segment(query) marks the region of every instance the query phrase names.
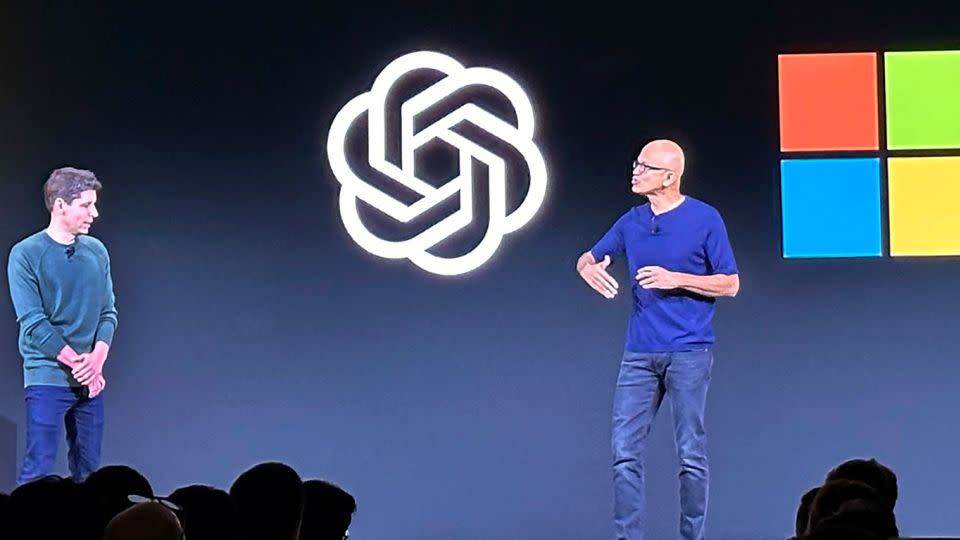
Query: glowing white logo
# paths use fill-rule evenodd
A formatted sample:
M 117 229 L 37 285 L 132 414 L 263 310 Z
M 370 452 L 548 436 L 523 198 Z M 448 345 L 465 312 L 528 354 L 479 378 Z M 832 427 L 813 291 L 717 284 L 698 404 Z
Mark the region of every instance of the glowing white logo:
M 365 250 L 380 257 L 395 259 L 407 258 L 426 271 L 443 275 L 463 274 L 479 267 L 493 255 L 506 234 L 516 231 L 530 221 L 544 200 L 547 180 L 546 167 L 540 151 L 533 142 L 534 120 L 532 105 L 522 88 L 505 74 L 488 68 L 466 68 L 454 59 L 435 52 L 422 51 L 405 55 L 391 62 L 376 78 L 371 90 L 352 99 L 336 115 L 328 134 L 327 151 L 333 173 L 342 185 L 339 198 L 341 216 L 348 234 Z M 488 166 L 489 183 L 489 226 L 483 238 L 473 250 L 459 257 L 445 258 L 429 253 L 430 248 L 473 222 L 471 158 Z M 462 121 L 468 121 L 514 147 L 525 160 L 529 173 L 529 188 L 524 199 L 512 213 L 507 214 L 505 164 L 503 159 L 450 129 Z M 460 191 L 459 210 L 411 238 L 400 241 L 387 241 L 373 234 L 360 220 L 357 205 L 359 199 L 402 223 L 406 223 Z M 369 162 L 371 167 L 419 194 L 422 198 L 408 205 L 385 193 L 357 176 L 349 166 L 345 155 L 346 137 L 351 125 L 364 112 L 368 113 Z M 400 168 L 385 159 L 385 100 L 392 85 L 402 76 L 416 69 L 435 70 L 447 75 L 400 106 Z M 416 116 L 462 88 L 472 85 L 491 87 L 506 96 L 516 113 L 517 127 L 473 104 L 466 104 L 415 133 L 413 120 Z M 459 150 L 459 175 L 440 187 L 435 187 L 414 176 L 414 151 L 435 138 L 444 141 Z

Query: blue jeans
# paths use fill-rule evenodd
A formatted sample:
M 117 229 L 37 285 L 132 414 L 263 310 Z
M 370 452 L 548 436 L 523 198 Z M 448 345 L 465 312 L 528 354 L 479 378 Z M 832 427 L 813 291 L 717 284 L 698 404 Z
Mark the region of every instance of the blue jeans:
M 705 404 L 713 363 L 712 351 L 707 350 L 661 353 L 624 353 L 614 398 L 612 445 L 614 457 L 614 506 L 616 538 L 620 540 L 642 540 L 645 524 L 644 451 L 654 419 L 664 398 L 669 401 L 674 421 L 676 446 L 679 458 L 680 502 L 681 509 L 680 532 L 683 540 L 703 540 L 705 536 L 705 521 L 708 498 L 709 475 L 704 424 Z
M 21 485 L 53 473 L 58 451 L 58 443 L 61 436 L 61 423 L 65 428 L 68 447 L 68 461 L 72 479 L 82 481 L 99 467 L 104 421 L 104 405 L 102 395 L 89 399 L 87 388 L 76 388 L 40 385 L 26 387 L 26 451 L 17 482 Z

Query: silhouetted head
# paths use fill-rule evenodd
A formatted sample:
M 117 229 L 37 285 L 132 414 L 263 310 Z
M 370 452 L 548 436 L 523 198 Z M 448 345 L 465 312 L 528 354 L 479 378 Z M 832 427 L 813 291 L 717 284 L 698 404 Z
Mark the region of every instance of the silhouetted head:
M 814 498 L 819 491 L 820 487 L 818 486 L 807 491 L 801 498 L 796 516 L 795 529 L 795 533 L 798 537 L 806 532 L 809 521 L 810 512 Z
M 838 479 L 824 484 L 819 490 L 815 497 L 811 506 L 810 517 L 808 523 L 808 531 L 813 531 L 823 520 L 837 514 L 845 503 L 860 500 L 870 503 L 883 504 L 882 500 L 875 489 L 864 483 L 851 480 Z
M 855 539 L 880 539 L 885 540 L 899 538 L 899 533 L 893 511 L 882 502 L 859 499 L 843 502 L 834 514 L 823 519 L 810 532 L 810 538 L 841 538 L 845 540 Z
M 8 518 L 6 525 L 8 530 L 3 534 L 4 538 L 16 539 L 55 538 L 71 538 L 79 540 L 98 540 L 103 527 L 89 516 L 96 515 L 97 508 L 83 485 L 57 476 L 48 476 L 20 486 L 9 496 L 6 512 Z
M 880 463 L 875 459 L 858 459 L 849 460 L 832 469 L 826 476 L 826 482 L 842 479 L 859 481 L 874 488 L 891 509 L 895 508 L 898 495 L 898 484 L 896 475 L 891 469 Z
M 99 509 L 99 525 L 102 531 L 111 519 L 134 504 L 129 499 L 130 494 L 149 498 L 154 496 L 152 487 L 147 479 L 140 473 L 128 465 L 111 465 L 105 466 L 90 474 L 84 482 L 87 489 Z
M 158 502 L 148 502 L 134 505 L 120 513 L 110 521 L 105 530 L 103 540 L 184 540 L 184 532 L 174 513 Z
M 302 481 L 296 471 L 283 463 L 270 462 L 259 464 L 247 470 L 238 477 L 230 488 L 230 494 L 237 508 L 241 533 L 251 540 L 297 540 L 302 514 L 304 497 Z
M 300 540 L 343 540 L 351 523 L 353 515 L 357 507 L 354 497 L 337 485 L 321 480 L 315 480 L 304 481 L 305 501 Z
M 182 508 L 186 517 L 183 524 L 187 538 L 191 540 L 234 540 L 237 536 L 237 511 L 233 500 L 227 492 L 207 485 L 192 485 L 176 489 L 168 498 Z

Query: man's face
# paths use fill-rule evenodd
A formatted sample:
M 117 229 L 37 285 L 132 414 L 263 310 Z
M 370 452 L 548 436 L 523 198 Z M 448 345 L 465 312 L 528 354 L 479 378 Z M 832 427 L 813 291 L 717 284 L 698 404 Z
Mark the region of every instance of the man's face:
M 657 161 L 658 154 L 644 150 L 640 154 L 634 161 L 631 180 L 631 188 L 634 193 L 642 195 L 647 195 L 661 188 L 667 179 L 667 175 L 673 172 L 663 164 Z
M 55 209 L 64 225 L 69 232 L 75 235 L 84 234 L 88 234 L 90 227 L 94 220 L 99 214 L 96 207 L 97 197 L 97 192 L 94 190 L 87 190 L 82 192 L 73 202 L 69 204 L 65 203 L 62 199 L 58 199 L 55 204 Z

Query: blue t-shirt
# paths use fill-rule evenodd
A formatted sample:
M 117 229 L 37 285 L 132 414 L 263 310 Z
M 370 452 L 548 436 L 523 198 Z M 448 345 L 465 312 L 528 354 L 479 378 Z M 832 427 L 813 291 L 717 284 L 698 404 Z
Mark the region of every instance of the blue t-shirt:
M 667 290 L 642 288 L 635 278 L 638 269 L 645 266 L 659 266 L 671 271 L 697 275 L 738 274 L 737 266 L 724 223 L 716 208 L 687 195 L 676 208 L 659 215 L 653 213 L 648 203 L 629 209 L 590 250 L 597 262 L 608 255 L 613 257 L 626 252 L 628 277 L 632 284 L 633 307 L 628 325 L 625 350 L 632 352 L 672 352 L 710 348 L 715 342 L 712 321 L 716 300 L 683 289 Z

